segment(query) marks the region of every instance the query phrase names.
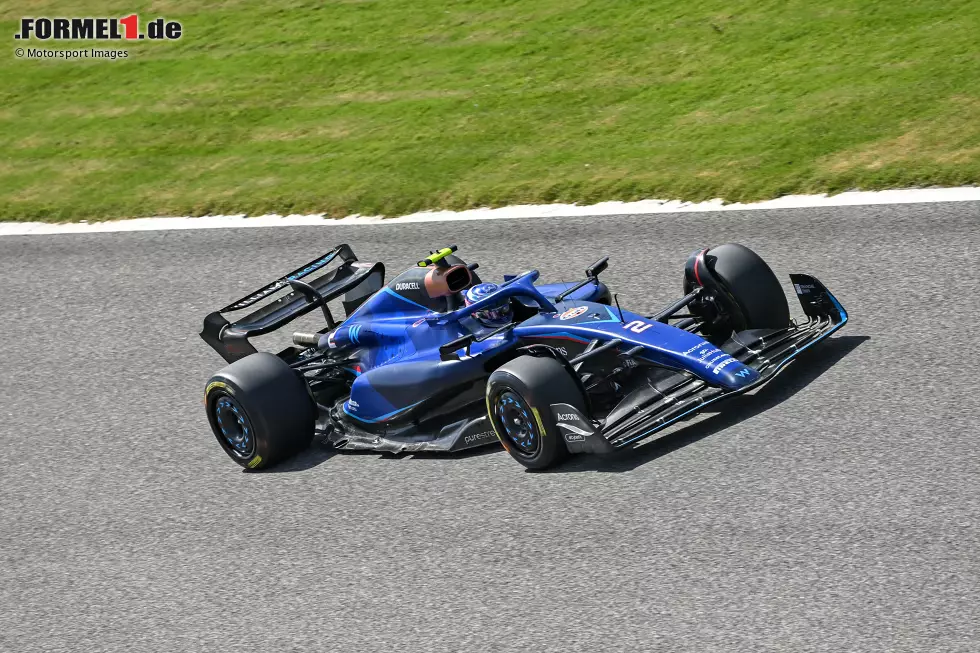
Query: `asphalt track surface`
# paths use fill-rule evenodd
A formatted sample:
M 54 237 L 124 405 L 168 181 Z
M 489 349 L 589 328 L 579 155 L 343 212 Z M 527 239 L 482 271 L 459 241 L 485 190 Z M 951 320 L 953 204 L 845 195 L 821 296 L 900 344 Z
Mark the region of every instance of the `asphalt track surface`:
M 980 202 L 677 215 L 316 228 L 184 231 L 0 238 L 0 444 L 0 650 L 7 651 L 798 651 L 975 651 L 980 649 L 980 454 L 978 366 L 980 362 Z M 609 458 L 577 458 L 554 473 L 527 473 L 499 449 L 454 458 L 332 454 L 320 446 L 270 473 L 243 473 L 215 444 L 201 407 L 204 383 L 222 361 L 196 336 L 203 315 L 342 241 L 396 271 L 433 247 L 454 242 L 487 278 L 537 266 L 545 279 L 572 279 L 601 253 L 612 256 L 606 278 L 625 306 L 651 311 L 678 295 L 683 261 L 696 246 L 741 241 L 764 255 L 777 272 L 806 271 L 819 277 L 851 312 L 851 323 L 756 394 L 737 399 L 635 451 Z

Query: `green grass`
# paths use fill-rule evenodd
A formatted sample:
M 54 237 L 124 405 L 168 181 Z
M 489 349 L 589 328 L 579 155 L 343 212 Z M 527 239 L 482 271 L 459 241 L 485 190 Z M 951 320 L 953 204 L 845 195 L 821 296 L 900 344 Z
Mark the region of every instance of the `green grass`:
M 980 1 L 828 0 L 610 0 L 606 2 L 574 0 L 346 0 L 322 1 L 178 0 L 147 2 L 0 2 L 0 33 L 8 34 L 9 53 L 0 58 L 0 219 L 67 219 L 237 212 L 398 214 L 426 208 L 461 208 L 512 203 L 654 198 L 751 200 L 798 192 L 980 183 Z M 133 12 L 182 21 L 185 35 L 178 43 L 136 43 L 125 60 L 78 62 L 15 59 L 13 34 L 20 16 L 123 16 Z M 87 47 L 91 45 L 32 42 L 35 47 Z

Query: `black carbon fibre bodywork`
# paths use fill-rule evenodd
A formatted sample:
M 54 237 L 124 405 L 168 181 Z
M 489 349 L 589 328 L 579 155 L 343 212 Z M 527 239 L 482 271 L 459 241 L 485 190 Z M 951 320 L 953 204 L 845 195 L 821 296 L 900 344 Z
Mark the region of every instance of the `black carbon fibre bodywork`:
M 205 317 L 201 337 L 229 363 L 245 357 L 258 351 L 247 340 L 251 337 L 272 332 L 319 307 L 326 311 L 326 302 L 344 295 L 344 306 L 348 315 L 365 299 L 382 286 L 385 273 L 384 264 L 359 262 L 349 246 L 345 244 L 338 247 L 283 277 Z M 231 323 L 223 317 L 223 313 L 235 312 L 249 307 L 289 286 L 291 281 L 299 280 L 320 270 L 338 259 L 343 262 L 339 267 L 317 278 L 308 284 L 300 284 L 312 290 L 316 298 L 312 300 L 309 293 L 299 288 Z

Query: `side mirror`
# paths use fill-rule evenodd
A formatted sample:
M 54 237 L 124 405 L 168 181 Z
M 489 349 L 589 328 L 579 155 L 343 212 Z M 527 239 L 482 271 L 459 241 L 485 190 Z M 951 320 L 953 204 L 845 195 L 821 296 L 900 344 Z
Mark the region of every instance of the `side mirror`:
M 609 257 L 604 257 L 593 264 L 586 271 L 586 276 L 591 279 L 596 278 L 601 273 L 607 269 Z

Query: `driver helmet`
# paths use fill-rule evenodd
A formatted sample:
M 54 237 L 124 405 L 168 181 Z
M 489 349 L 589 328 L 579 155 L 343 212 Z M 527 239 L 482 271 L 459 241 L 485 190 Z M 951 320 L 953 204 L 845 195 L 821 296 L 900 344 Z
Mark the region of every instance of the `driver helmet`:
M 502 298 L 499 303 L 490 306 L 473 313 L 473 317 L 486 326 L 500 327 L 511 323 L 512 313 L 509 298 Z M 499 286 L 493 283 L 481 283 L 471 287 L 465 291 L 464 302 L 468 306 L 497 291 Z

